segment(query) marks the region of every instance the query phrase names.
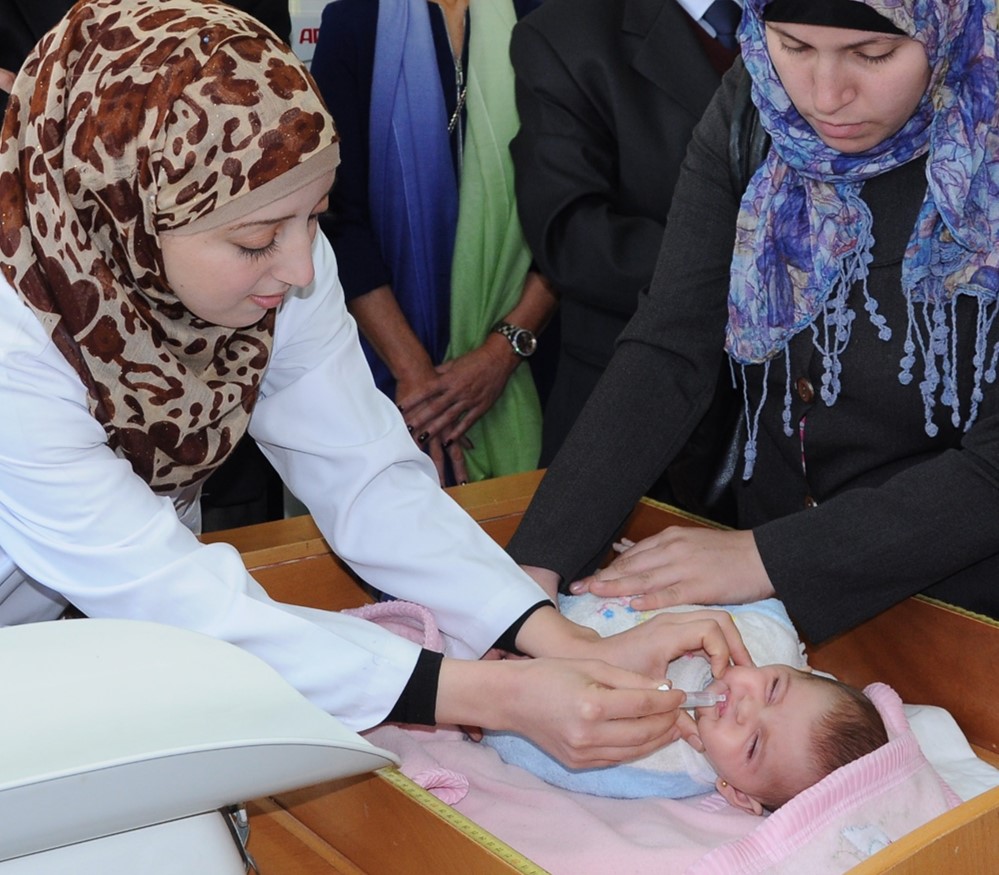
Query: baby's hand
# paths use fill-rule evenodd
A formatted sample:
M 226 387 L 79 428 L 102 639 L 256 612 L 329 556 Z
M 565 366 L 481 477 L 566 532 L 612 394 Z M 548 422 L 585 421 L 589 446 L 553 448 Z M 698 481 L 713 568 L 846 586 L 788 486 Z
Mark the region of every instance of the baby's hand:
M 704 745 L 699 736 L 696 722 L 691 715 L 685 712 L 679 716 L 675 725 L 679 731 L 681 739 L 699 753 L 703 753 L 705 749 Z

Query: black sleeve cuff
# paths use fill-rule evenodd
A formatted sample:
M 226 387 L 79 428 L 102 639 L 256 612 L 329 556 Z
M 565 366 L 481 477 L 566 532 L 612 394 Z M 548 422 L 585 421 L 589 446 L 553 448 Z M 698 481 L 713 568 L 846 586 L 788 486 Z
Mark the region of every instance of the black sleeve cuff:
M 383 721 L 433 726 L 436 722 L 436 701 L 443 653 L 422 649 L 412 673 L 397 702 Z M 527 609 L 497 640 L 493 646 L 518 654 L 515 644 L 517 635 L 525 622 L 535 611 L 546 606 L 554 607 L 551 601 L 546 599 L 539 602 Z
M 516 639 L 520 630 L 529 617 L 538 610 L 546 606 L 554 607 L 553 603 L 547 599 L 537 603 L 526 610 L 496 641 L 493 645 L 493 647 L 512 653 L 523 655 L 516 647 Z
M 443 653 L 422 649 L 412 673 L 397 702 L 384 721 L 426 725 L 435 725 L 436 700 Z

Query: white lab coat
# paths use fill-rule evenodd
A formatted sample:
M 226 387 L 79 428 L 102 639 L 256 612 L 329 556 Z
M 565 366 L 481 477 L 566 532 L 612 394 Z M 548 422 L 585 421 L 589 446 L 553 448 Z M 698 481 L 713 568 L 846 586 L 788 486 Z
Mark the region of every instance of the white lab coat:
M 419 651 L 417 646 L 365 621 L 333 613 L 296 608 L 271 601 L 246 571 L 237 552 L 227 544 L 201 545 L 192 532 L 199 520 L 196 488 L 168 498 L 155 495 L 107 445 L 104 430 L 88 411 L 84 386 L 30 311 L 0 277 L 0 625 L 55 618 L 68 600 L 89 616 L 146 619 L 191 629 L 237 644 L 265 660 L 311 700 L 357 730 L 377 724 L 392 707 L 410 675 Z M 477 658 L 529 607 L 545 595 L 439 487 L 432 463 L 415 446 L 395 406 L 374 387 L 344 303 L 332 251 L 321 233 L 314 247 L 316 280 L 287 298 L 278 314 L 273 352 L 249 430 L 292 491 L 305 503 L 334 550 L 371 584 L 388 593 L 429 606 L 449 641 L 449 655 Z

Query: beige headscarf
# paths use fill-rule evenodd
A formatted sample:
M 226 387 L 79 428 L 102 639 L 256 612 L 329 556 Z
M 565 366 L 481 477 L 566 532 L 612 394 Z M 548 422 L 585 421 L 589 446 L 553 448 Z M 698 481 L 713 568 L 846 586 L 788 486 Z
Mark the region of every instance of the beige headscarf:
M 251 327 L 233 330 L 203 322 L 184 307 L 166 284 L 158 235 L 164 231 L 205 231 L 289 194 L 333 169 L 338 161 L 337 132 L 307 71 L 279 39 L 249 16 L 220 3 L 191 0 L 87 0 L 77 4 L 32 52 L 15 83 L 0 139 L 0 267 L 9 283 L 36 315 L 87 387 L 91 412 L 106 429 L 109 441 L 155 491 L 163 493 L 200 481 L 224 460 L 246 429 L 273 341 L 274 311 Z

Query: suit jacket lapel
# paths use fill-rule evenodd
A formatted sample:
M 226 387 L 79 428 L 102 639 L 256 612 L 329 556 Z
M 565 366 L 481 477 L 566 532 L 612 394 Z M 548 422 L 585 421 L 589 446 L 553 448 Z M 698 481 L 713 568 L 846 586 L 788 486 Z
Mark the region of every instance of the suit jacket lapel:
M 633 46 L 632 65 L 635 70 L 669 94 L 671 98 L 696 115 L 700 114 L 719 84 L 720 80 L 691 29 L 691 23 L 686 12 L 672 0 L 625 0 L 622 28 L 627 43 Z

